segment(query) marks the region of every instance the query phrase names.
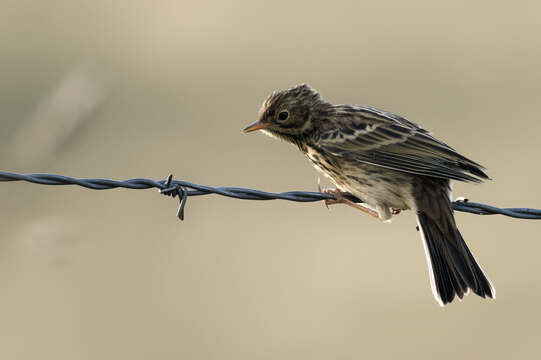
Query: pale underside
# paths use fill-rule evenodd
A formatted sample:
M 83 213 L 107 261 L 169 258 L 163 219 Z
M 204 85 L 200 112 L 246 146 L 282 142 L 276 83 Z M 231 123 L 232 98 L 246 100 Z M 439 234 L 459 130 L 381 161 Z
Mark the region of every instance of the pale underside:
M 391 218 L 391 208 L 403 210 L 410 209 L 415 209 L 415 204 L 412 195 L 412 181 L 413 175 L 373 165 L 360 162 L 347 160 L 342 158 L 333 156 L 333 160 L 340 166 L 340 172 L 328 171 L 332 168 L 328 162 L 320 156 L 312 149 L 308 147 L 307 155 L 316 169 L 323 173 L 327 177 L 342 191 L 351 193 L 363 201 L 363 205 L 375 210 L 378 212 L 380 219 L 387 220 Z

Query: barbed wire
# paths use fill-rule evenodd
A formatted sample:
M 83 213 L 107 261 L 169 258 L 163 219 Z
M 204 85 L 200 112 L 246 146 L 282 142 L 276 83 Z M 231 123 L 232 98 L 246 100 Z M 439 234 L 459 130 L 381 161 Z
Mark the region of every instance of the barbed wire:
M 214 194 L 245 200 L 273 200 L 277 199 L 298 202 L 312 202 L 336 199 L 330 194 L 320 192 L 292 191 L 275 193 L 245 188 L 231 187 L 214 187 L 197 184 L 182 180 L 173 180 L 173 176 L 169 175 L 166 180 L 155 180 L 144 178 L 135 178 L 122 181 L 96 178 L 76 178 L 54 174 L 22 174 L 10 172 L 0 171 L 0 182 L 23 181 L 44 185 L 76 185 L 95 190 L 103 190 L 116 188 L 141 189 L 158 188 L 163 195 L 178 197 L 180 202 L 177 215 L 180 220 L 184 220 L 184 210 L 188 196 L 196 196 Z M 471 202 L 466 199 L 461 199 L 452 203 L 454 210 L 479 215 L 493 215 L 498 214 L 514 218 L 529 219 L 541 219 L 541 209 L 521 208 L 500 208 L 480 203 Z M 346 194 L 345 198 L 361 204 L 362 200 L 350 194 Z

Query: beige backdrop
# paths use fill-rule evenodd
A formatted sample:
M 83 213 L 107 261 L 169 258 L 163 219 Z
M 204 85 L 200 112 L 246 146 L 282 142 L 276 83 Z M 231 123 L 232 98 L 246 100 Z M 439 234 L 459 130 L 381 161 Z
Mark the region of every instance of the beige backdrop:
M 485 165 L 494 181 L 478 186 L 456 183 L 455 194 L 496 206 L 541 207 L 539 152 L 541 73 L 541 5 L 538 1 L 486 2 L 381 1 L 375 2 L 339 1 L 291 3 L 287 1 L 185 2 L 99 1 L 80 4 L 70 1 L 25 2 L 8 0 L 0 3 L 0 168 L 7 171 L 60 173 L 73 176 L 123 179 L 137 177 L 164 178 L 168 173 L 200 184 L 250 187 L 269 191 L 316 190 L 318 175 L 297 150 L 260 134 L 245 136 L 239 130 L 254 120 L 261 102 L 272 90 L 307 81 L 332 102 L 368 104 L 398 113 L 425 126 L 462 153 Z M 541 222 L 457 213 L 463 235 L 498 290 L 496 302 L 470 295 L 463 301 L 441 309 L 432 297 L 421 243 L 412 213 L 403 213 L 390 224 L 382 224 L 349 208 L 334 207 L 330 213 L 321 203 L 251 202 L 212 196 L 188 199 L 185 222 L 175 219 L 177 201 L 160 196 L 155 190 L 121 190 L 93 191 L 75 187 L 49 187 L 20 183 L 1 183 L 0 188 L 0 359 L 384 359 L 533 358 L 539 351 L 541 289 L 539 275 Z

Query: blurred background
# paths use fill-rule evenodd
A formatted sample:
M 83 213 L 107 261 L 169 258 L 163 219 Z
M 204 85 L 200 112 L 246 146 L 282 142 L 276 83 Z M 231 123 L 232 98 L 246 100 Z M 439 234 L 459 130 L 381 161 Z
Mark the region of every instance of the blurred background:
M 318 174 L 296 149 L 260 134 L 243 135 L 240 129 L 255 120 L 260 105 L 269 92 L 307 81 L 331 102 L 365 104 L 396 112 L 423 126 L 467 156 L 485 165 L 494 181 L 481 185 L 455 184 L 454 195 L 497 206 L 541 207 L 539 152 L 541 73 L 541 3 L 534 1 L 497 2 L 367 1 L 298 2 L 282 1 L 151 1 L 37 2 L 3 0 L 0 5 L 0 165 L 1 170 L 27 173 L 44 172 L 80 177 L 164 179 L 171 171 L 177 178 L 208 185 L 249 187 L 269 191 L 316 190 Z M 431 293 L 422 245 L 412 212 L 403 213 L 385 225 L 346 207 L 333 207 L 329 213 L 321 203 L 251 202 L 212 196 L 189 199 L 184 223 L 175 218 L 177 201 L 160 196 L 156 190 L 122 190 L 92 191 L 77 187 L 48 187 L 22 183 L 0 183 L 0 359 L 325 359 L 383 358 L 450 359 L 463 355 L 500 359 L 536 357 L 541 337 L 539 261 L 541 223 L 531 221 L 457 213 L 457 219 L 467 243 L 497 287 L 496 302 L 472 296 L 441 309 Z

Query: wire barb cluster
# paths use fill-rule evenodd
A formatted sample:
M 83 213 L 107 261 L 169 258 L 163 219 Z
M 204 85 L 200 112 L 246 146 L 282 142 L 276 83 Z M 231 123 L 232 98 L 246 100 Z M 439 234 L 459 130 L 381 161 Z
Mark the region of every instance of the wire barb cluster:
M 171 174 L 164 180 L 155 180 L 143 178 L 130 179 L 122 181 L 94 178 L 75 178 L 53 174 L 22 174 L 0 171 L 0 182 L 23 181 L 45 185 L 76 185 L 95 190 L 101 190 L 117 188 L 140 189 L 158 188 L 163 195 L 174 197 L 178 196 L 180 202 L 177 215 L 180 220 L 184 220 L 184 210 L 188 197 L 195 196 L 214 194 L 245 200 L 273 200 L 278 199 L 299 202 L 314 202 L 323 200 L 334 199 L 332 195 L 320 192 L 293 191 L 278 193 L 274 193 L 251 189 L 234 187 L 213 187 L 196 184 L 181 180 L 174 180 Z M 541 209 L 521 208 L 499 208 L 481 203 L 469 202 L 467 198 L 453 202 L 453 210 L 480 215 L 491 215 L 498 214 L 514 218 L 531 219 L 541 219 Z M 349 194 L 345 197 L 359 203 L 363 201 Z

